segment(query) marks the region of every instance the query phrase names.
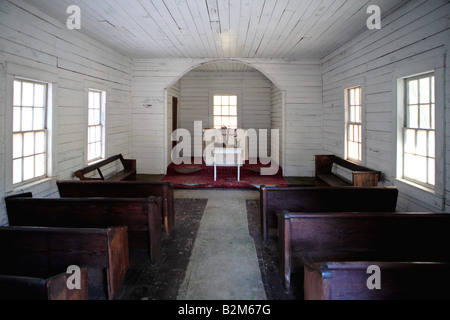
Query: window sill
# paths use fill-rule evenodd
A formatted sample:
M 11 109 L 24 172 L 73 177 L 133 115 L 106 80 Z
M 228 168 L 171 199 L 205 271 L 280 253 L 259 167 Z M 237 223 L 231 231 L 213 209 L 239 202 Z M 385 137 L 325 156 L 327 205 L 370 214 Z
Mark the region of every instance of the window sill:
M 440 211 L 444 210 L 444 196 L 437 194 L 435 190 L 423 186 L 401 178 L 395 178 L 394 181 L 394 185 L 408 198 L 413 199 L 417 204 L 429 209 L 433 211 Z

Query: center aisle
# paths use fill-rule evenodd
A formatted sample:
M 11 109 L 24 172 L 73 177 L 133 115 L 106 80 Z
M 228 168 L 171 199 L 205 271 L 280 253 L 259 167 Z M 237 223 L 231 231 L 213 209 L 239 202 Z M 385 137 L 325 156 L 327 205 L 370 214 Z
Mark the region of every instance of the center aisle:
M 185 197 L 194 198 L 208 198 L 208 202 L 200 225 L 185 278 L 178 293 L 178 300 L 265 300 L 266 296 L 258 262 L 256 250 L 253 239 L 249 234 L 246 206 L 246 199 L 259 199 L 259 193 L 251 190 L 177 190 L 176 197 L 181 198 Z

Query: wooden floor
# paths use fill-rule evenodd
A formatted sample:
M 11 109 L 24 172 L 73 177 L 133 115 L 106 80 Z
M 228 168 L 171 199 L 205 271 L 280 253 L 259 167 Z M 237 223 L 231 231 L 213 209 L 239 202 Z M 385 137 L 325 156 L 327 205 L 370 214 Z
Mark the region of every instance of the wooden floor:
M 207 203 L 207 199 L 186 199 L 175 199 L 176 227 L 171 236 L 164 238 L 163 248 L 160 261 L 154 265 L 150 265 L 147 255 L 141 252 L 134 252 L 130 253 L 131 266 L 116 296 L 116 300 L 176 300 L 179 288 L 183 281 L 201 219 Z M 294 285 L 289 294 L 285 294 L 278 269 L 276 245 L 275 239 L 270 239 L 269 243 L 264 246 L 261 241 L 259 209 L 259 200 L 247 200 L 246 204 L 250 235 L 254 239 L 262 277 L 266 294 L 268 300 L 290 300 L 303 298 L 300 281 L 298 287 Z

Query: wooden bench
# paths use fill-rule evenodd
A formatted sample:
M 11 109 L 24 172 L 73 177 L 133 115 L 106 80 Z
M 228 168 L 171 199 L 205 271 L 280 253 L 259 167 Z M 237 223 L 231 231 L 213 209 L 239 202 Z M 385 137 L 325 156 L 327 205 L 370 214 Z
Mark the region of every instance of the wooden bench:
M 28 276 L 0 275 L 0 300 L 4 301 L 7 300 L 34 300 L 32 301 L 41 300 L 89 300 L 88 283 L 88 272 L 86 267 L 82 267 L 80 270 L 80 289 L 69 289 L 67 283 L 71 275 L 67 273 L 61 273 L 54 275 L 48 275 L 44 274 L 40 276 L 36 276 L 32 277 Z
M 316 185 L 321 186 L 357 186 L 361 187 L 363 186 L 368 187 L 373 186 L 377 186 L 380 180 L 381 175 L 381 171 L 376 171 L 360 165 L 352 161 L 346 160 L 334 155 L 315 155 L 315 167 Z M 333 165 L 347 169 L 351 171 L 351 179 L 347 179 L 340 175 L 333 173 Z
M 280 256 L 280 270 L 286 290 L 289 291 L 291 272 L 303 271 L 305 259 L 312 262 L 367 261 L 386 261 L 421 262 L 450 262 L 450 251 L 445 246 L 450 240 L 450 215 L 433 213 L 403 213 L 381 212 L 377 213 L 355 212 L 311 213 L 294 213 L 286 211 L 278 213 L 279 225 L 278 252 Z
M 129 267 L 129 257 L 127 231 L 127 227 L 113 227 L 101 229 L 89 228 L 59 228 L 37 227 L 0 227 L 0 274 L 4 275 L 17 276 L 39 277 L 43 274 L 57 274 L 67 272 L 68 267 L 74 265 L 81 267 L 87 267 L 88 272 L 89 298 L 94 299 L 98 296 L 112 300 Z
M 152 263 L 158 262 L 162 246 L 162 229 L 160 199 L 154 197 L 142 198 L 32 198 L 32 194 L 24 194 L 23 197 L 14 196 L 5 198 L 6 207 L 10 225 L 15 226 L 69 227 L 74 228 L 103 228 L 113 226 L 128 226 L 128 241 L 130 250 L 147 250 Z
M 57 181 L 58 190 L 61 197 L 74 197 L 78 198 L 89 197 L 138 198 L 147 198 L 151 196 L 161 197 L 162 201 L 162 216 L 164 229 L 167 235 L 170 235 L 175 223 L 174 200 L 174 187 L 171 183 L 165 182 L 130 181 L 122 181 L 118 182 L 112 181 L 106 181 L 102 182 L 94 181 Z
M 410 262 L 348 261 L 340 262 L 306 263 L 304 269 L 304 300 L 450 300 L 450 276 L 450 263 L 436 263 L 430 262 L 426 263 Z M 379 267 L 380 277 L 380 287 L 369 289 L 367 283 L 372 272 L 368 273 L 368 269 L 372 266 Z
M 393 212 L 396 210 L 398 195 L 398 189 L 395 187 L 296 187 L 272 187 L 260 186 L 260 198 L 261 224 L 263 240 L 267 243 L 269 235 L 269 228 L 277 228 L 277 211 L 287 210 L 294 212 Z
M 109 180 L 113 181 L 132 180 L 136 180 L 136 160 L 132 159 L 124 159 L 122 155 L 118 154 L 88 166 L 86 168 L 79 170 L 75 172 L 75 176 L 82 180 L 102 180 L 100 181 Z M 101 168 L 106 166 L 119 160 L 123 168 L 123 169 L 109 177 L 105 177 L 104 173 L 101 170 Z M 98 177 L 88 177 L 87 174 L 97 171 Z

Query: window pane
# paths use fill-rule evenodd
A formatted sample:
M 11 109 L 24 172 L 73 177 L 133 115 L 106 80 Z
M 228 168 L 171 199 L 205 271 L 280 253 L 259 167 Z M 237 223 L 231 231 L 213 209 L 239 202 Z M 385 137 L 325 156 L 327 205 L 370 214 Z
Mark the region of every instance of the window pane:
M 101 126 L 96 126 L 95 129 L 96 140 L 94 141 L 98 142 L 101 142 L 102 139 Z
M 214 96 L 214 105 L 217 106 L 221 106 L 222 104 L 222 97 L 220 96 Z
M 221 110 L 222 110 L 220 106 L 214 106 L 214 115 L 221 115 Z
M 433 159 L 428 159 L 428 184 L 433 185 L 435 184 L 435 160 Z
M 24 131 L 29 131 L 33 130 L 33 108 L 31 108 L 25 107 L 27 108 L 22 108 L 22 126 L 21 130 Z
M 19 158 L 23 156 L 23 141 L 22 134 L 14 134 L 13 137 L 13 159 Z
M 13 182 L 14 184 L 22 182 L 22 159 L 18 159 L 13 161 Z
M 99 125 L 101 122 L 100 115 L 100 111 L 101 110 L 98 109 L 94 110 L 94 125 Z
M 88 108 L 94 108 L 95 103 L 94 102 L 94 92 L 89 92 L 88 97 Z
M 229 104 L 229 96 L 222 96 L 222 105 L 225 106 L 225 105 L 228 106 Z
M 46 86 L 42 84 L 35 84 L 34 91 L 34 106 L 37 107 L 44 107 L 45 105 L 45 96 Z
M 23 177 L 24 181 L 31 179 L 33 179 L 35 176 L 35 157 L 33 156 L 29 157 L 24 158 L 24 163 L 23 172 L 24 170 Z
M 96 158 L 100 158 L 101 156 L 101 142 L 99 142 L 95 144 L 95 156 Z
M 430 131 L 428 134 L 428 156 L 434 158 L 435 158 L 435 133 L 434 131 Z
M 237 117 L 230 117 L 230 127 L 233 128 L 237 129 Z
M 355 121 L 359 123 L 363 122 L 362 121 L 361 112 L 361 108 L 362 107 L 358 106 L 356 107 L 355 108 Z
M 34 102 L 34 87 L 33 83 L 23 82 L 22 91 L 22 106 L 27 106 L 29 107 L 33 106 Z
M 230 96 L 230 106 L 237 106 L 237 96 Z
M 405 141 L 404 152 L 409 153 L 415 153 L 416 151 L 416 134 L 415 130 L 406 130 L 405 137 Z
M 416 105 L 412 105 L 407 109 L 409 110 L 408 115 L 408 120 L 407 127 L 412 128 L 418 128 L 419 115 L 418 114 L 418 106 Z
M 420 128 L 425 129 L 429 129 L 431 128 L 430 121 L 430 105 L 420 105 Z
M 356 89 L 355 90 L 355 105 L 360 106 L 361 104 L 361 90 L 362 89 L 358 88 Z
M 419 90 L 420 102 L 421 104 L 425 104 L 430 103 L 430 78 L 428 77 L 426 78 L 424 78 L 420 79 L 419 84 L 420 82 L 420 92 Z
M 35 143 L 34 133 L 30 132 L 32 133 L 25 133 L 24 136 L 24 143 L 23 141 L 24 147 L 24 155 L 25 157 L 30 156 L 34 154 L 34 141 Z
M 423 156 L 427 156 L 428 150 L 428 146 L 427 142 L 428 142 L 427 132 L 425 131 L 418 131 L 417 134 L 417 145 L 416 154 Z
M 350 92 L 350 106 L 354 106 L 355 104 L 355 93 L 354 89 L 351 89 Z
M 222 124 L 221 120 L 223 119 L 219 116 L 215 116 L 214 119 L 214 127 L 217 128 L 221 128 Z
M 349 128 L 349 135 L 348 140 L 350 141 L 354 141 L 354 128 L 353 130 L 354 125 L 350 125 Z
M 44 154 L 40 154 L 35 157 L 35 175 L 36 177 L 40 177 L 45 175 L 45 156 Z
M 431 103 L 435 103 L 435 77 L 433 77 L 435 76 L 431 77 L 431 94 L 430 92 L 431 98 L 430 96 L 431 100 Z
M 43 130 L 45 126 L 44 125 L 44 108 L 34 108 L 34 119 L 33 130 Z
M 350 106 L 349 111 L 350 109 L 350 122 L 356 122 L 355 109 L 355 107 L 354 106 Z
M 222 116 L 228 116 L 229 114 L 229 107 L 227 106 L 223 106 L 222 109 Z
M 231 106 L 230 109 L 230 115 L 233 116 L 237 116 L 237 106 Z
M 427 182 L 427 158 L 425 157 L 411 155 L 407 154 L 406 156 L 405 154 L 405 176 L 416 180 L 425 183 Z
M 230 121 L 229 117 L 222 117 L 222 125 L 226 127 L 229 127 L 230 125 Z
M 431 129 L 434 130 L 435 130 L 435 105 L 433 105 L 435 104 L 431 105 L 431 117 L 430 121 Z
M 408 103 L 411 104 L 418 104 L 419 101 L 418 96 L 418 80 L 408 81 Z
M 21 106 L 21 99 L 22 83 L 19 81 L 14 81 L 13 94 L 14 98 L 13 99 L 13 105 L 16 106 Z
M 35 152 L 36 154 L 45 153 L 45 148 L 46 144 L 45 139 L 45 133 L 43 132 L 37 132 L 35 135 Z
M 13 112 L 13 131 L 16 132 L 21 131 L 21 108 L 19 107 L 14 107 Z

